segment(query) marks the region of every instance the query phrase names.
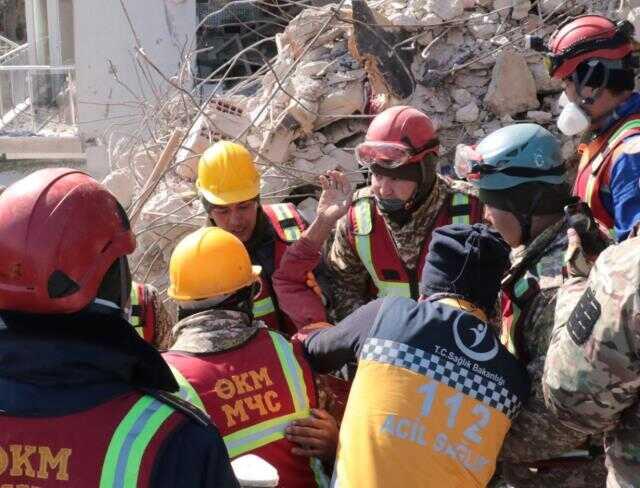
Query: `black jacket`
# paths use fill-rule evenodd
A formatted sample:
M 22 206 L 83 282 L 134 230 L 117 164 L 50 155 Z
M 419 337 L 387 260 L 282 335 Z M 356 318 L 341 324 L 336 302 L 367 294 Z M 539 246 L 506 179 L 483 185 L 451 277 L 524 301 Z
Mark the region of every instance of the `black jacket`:
M 178 390 L 171 372 L 157 351 L 141 339 L 130 325 L 116 314 L 84 312 L 70 315 L 40 316 L 0 312 L 0 410 L 3 415 L 14 416 L 56 417 L 83 411 L 98 406 L 132 390 L 167 392 Z M 155 488 L 184 487 L 235 487 L 239 486 L 231 470 L 227 451 L 216 426 L 178 406 L 185 413 L 183 422 L 167 437 L 160 449 L 151 476 L 151 486 Z

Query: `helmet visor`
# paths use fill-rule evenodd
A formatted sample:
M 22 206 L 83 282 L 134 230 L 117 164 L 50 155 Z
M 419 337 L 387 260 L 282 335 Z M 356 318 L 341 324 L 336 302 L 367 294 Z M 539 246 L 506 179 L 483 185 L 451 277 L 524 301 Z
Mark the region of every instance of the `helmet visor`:
M 359 163 L 363 166 L 369 168 L 374 165 L 388 169 L 395 169 L 409 163 L 414 162 L 420 157 L 427 153 L 437 153 L 438 143 L 438 139 L 434 139 L 419 149 L 414 149 L 406 145 L 397 143 L 367 141 L 358 145 L 355 150 L 356 157 Z
M 365 142 L 358 145 L 355 151 L 358 162 L 369 169 L 373 164 L 388 169 L 394 169 L 406 164 L 413 155 L 413 151 L 408 147 L 402 144 L 398 144 L 382 142 Z

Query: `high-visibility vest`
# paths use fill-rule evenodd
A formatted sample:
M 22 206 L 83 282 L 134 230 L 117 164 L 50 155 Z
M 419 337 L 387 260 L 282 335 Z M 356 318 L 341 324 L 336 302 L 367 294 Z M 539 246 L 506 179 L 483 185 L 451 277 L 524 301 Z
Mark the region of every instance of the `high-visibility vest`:
M 130 322 L 140 336 L 148 342 L 152 343 L 155 336 L 155 312 L 148 296 L 145 285 L 134 281 L 132 282 L 130 298 L 131 300 L 131 313 Z
M 629 117 L 618 122 L 613 127 L 590 142 L 579 146 L 581 158 L 572 193 L 588 204 L 595 218 L 601 222 L 612 232 L 614 228 L 614 218 L 605 207 L 601 198 L 601 190 L 608 187 L 610 183 L 612 165 L 617 148 L 629 137 L 640 134 L 640 114 L 634 114 Z
M 401 297 L 387 297 L 384 301 L 363 343 L 356 373 L 341 428 L 333 481 L 339 488 L 434 487 L 485 487 L 492 477 L 503 441 L 514 417 L 528 397 L 530 386 L 526 368 L 500 345 L 482 313 L 470 303 L 458 299 L 418 302 Z
M 526 327 L 522 313 L 528 302 L 539 292 L 540 288 L 538 281 L 538 277 L 528 272 L 519 278 L 503 286 L 502 303 L 501 343 L 506 347 L 508 351 L 521 360 L 526 364 L 529 360 L 528 356 L 524 348 L 523 328 Z
M 294 346 L 279 333 L 262 328 L 257 334 L 242 346 L 228 351 L 194 357 L 170 351 L 164 354 L 180 387 L 179 395 L 210 415 L 219 428 L 231 459 L 250 452 L 264 458 L 278 469 L 282 487 L 293 487 L 324 486 L 327 481 L 323 475 L 318 461 L 313 459 L 307 464 L 300 462 L 300 458 L 291 454 L 292 444 L 287 441 L 284 434 L 286 427 L 294 420 L 309 417 L 311 407 L 315 406 L 315 387 L 309 366 L 294 354 Z
M 352 244 L 372 281 L 372 295 L 377 297 L 398 296 L 417 298 L 420 277 L 431 238 L 430 231 L 424 238 L 417 269 L 409 270 L 398 255 L 395 245 L 387 227 L 372 198 L 367 196 L 356 200 L 349 210 L 348 219 L 351 228 L 349 233 L 353 240 Z M 462 193 L 454 193 L 442 207 L 436 219 L 433 229 L 450 223 L 465 224 L 478 222 L 481 218 L 480 204 L 476 199 Z
M 278 269 L 282 257 L 288 245 L 300 238 L 305 227 L 302 218 L 293 204 L 289 203 L 281 203 L 279 204 L 263 205 L 262 209 L 276 232 L 277 238 L 275 244 L 274 269 Z M 270 328 L 287 332 L 295 332 L 295 328 L 289 331 L 284 317 L 278 312 L 273 290 L 270 282 L 261 276 L 261 292 L 255 297 L 253 308 L 254 317 L 264 321 Z
M 59 417 L 17 417 L 0 414 L 0 445 L 13 453 L 12 476 L 16 475 L 21 483 L 28 478 L 34 478 L 33 483 L 39 486 L 63 486 L 71 488 L 97 487 L 102 488 L 133 488 L 150 486 L 151 476 L 158 452 L 167 438 L 185 418 L 174 407 L 149 395 L 131 392 L 85 411 Z M 15 459 L 18 454 L 24 455 L 24 463 L 16 464 Z M 5 476 L 0 481 L 9 481 Z

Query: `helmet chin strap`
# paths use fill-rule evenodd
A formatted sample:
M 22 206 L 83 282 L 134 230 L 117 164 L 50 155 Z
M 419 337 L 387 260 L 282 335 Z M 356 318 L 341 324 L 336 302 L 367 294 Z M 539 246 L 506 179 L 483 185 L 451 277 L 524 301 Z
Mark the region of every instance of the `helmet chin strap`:
M 576 88 L 576 92 L 580 100 L 579 104 L 583 109 L 587 105 L 593 105 L 602 93 L 604 88 L 606 87 L 610 76 L 610 68 L 603 63 L 598 62 L 594 63 L 588 63 L 588 70 L 582 81 L 579 80 L 577 71 L 574 71 L 571 76 L 573 82 Z M 597 64 L 602 64 L 604 71 L 604 76 L 603 80 L 598 87 L 593 88 L 593 92 L 591 96 L 583 96 L 582 91 L 592 76 Z
M 532 238 L 531 232 L 532 230 L 532 222 L 533 214 L 540 201 L 541 197 L 541 193 L 538 193 L 532 203 L 530 208 L 528 212 L 524 213 L 516 212 L 512 212 L 516 219 L 517 219 L 521 229 L 521 244 L 527 245 Z

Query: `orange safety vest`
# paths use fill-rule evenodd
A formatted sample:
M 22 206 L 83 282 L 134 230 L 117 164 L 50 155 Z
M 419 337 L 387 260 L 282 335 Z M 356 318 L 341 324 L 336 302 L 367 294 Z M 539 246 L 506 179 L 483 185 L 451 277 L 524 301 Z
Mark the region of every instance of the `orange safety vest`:
M 615 151 L 628 137 L 640 134 L 640 114 L 634 114 L 616 123 L 613 127 L 590 142 L 579 146 L 579 151 L 581 158 L 572 193 L 588 204 L 595 218 L 601 222 L 612 232 L 614 227 L 614 218 L 605 207 L 601 198 L 601 190 L 609 186 Z
M 276 232 L 277 238 L 275 244 L 274 269 L 278 269 L 282 257 L 288 245 L 300 239 L 305 226 L 302 218 L 294 205 L 290 203 L 281 203 L 279 204 L 263 205 L 262 209 Z M 254 317 L 263 321 L 272 329 L 294 334 L 296 330 L 293 324 L 289 324 L 287 319 L 281 315 L 277 309 L 274 292 L 270 282 L 261 275 L 261 289 L 259 293 L 254 299 L 253 311 Z

